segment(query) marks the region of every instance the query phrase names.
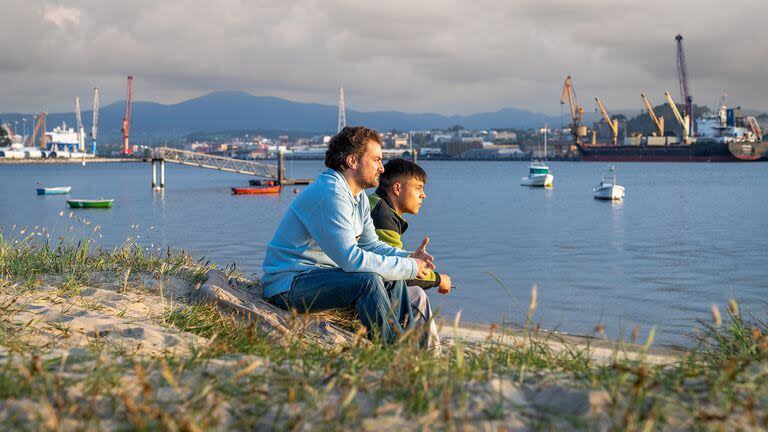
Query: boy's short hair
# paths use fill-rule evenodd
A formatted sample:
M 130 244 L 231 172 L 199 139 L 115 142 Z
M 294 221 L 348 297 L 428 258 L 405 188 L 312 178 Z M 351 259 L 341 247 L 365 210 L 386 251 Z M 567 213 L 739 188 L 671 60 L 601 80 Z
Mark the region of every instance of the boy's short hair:
M 395 183 L 405 178 L 406 179 L 414 178 L 423 182 L 426 183 L 427 175 L 425 171 L 416 163 L 400 158 L 395 158 L 388 161 L 384 166 L 384 173 L 380 174 L 379 183 L 380 187 L 387 189 L 391 187 Z
M 340 172 L 348 168 L 346 160 L 347 156 L 353 155 L 360 159 L 365 152 L 368 140 L 372 140 L 377 143 L 381 144 L 378 132 L 363 126 L 345 127 L 330 139 L 325 156 L 325 165 L 328 167 Z

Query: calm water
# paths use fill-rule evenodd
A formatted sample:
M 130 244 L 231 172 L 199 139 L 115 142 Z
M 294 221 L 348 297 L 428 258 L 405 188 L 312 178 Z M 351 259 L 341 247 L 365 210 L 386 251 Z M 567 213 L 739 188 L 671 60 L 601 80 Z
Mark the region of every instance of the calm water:
M 531 287 L 538 285 L 539 307 L 536 317 L 543 326 L 588 335 L 602 322 L 611 336 L 629 333 L 633 326 L 640 325 L 643 334 L 656 324 L 658 342 L 684 344 L 690 340 L 684 335 L 696 318 L 708 318 L 711 303 L 723 305 L 731 295 L 739 298 L 745 308 L 763 317 L 768 308 L 763 301 L 768 288 L 768 269 L 765 252 L 768 229 L 768 164 L 617 164 L 618 178 L 628 191 L 625 203 L 596 202 L 590 194 L 605 165 L 588 163 L 550 163 L 555 176 L 554 190 L 520 188 L 518 179 L 528 173 L 526 162 L 426 162 L 421 163 L 428 172 L 427 199 L 419 217 L 411 217 L 405 245 L 416 246 L 425 233 L 431 236 L 430 248 L 441 271 L 451 274 L 458 289 L 446 297 L 431 293 L 433 305 L 451 316 L 460 309 L 464 320 L 523 322 Z M 232 196 L 228 187 L 247 184 L 244 176 L 167 164 L 165 193 L 151 193 L 149 164 L 47 165 L 0 165 L 1 190 L 0 223 L 8 233 L 12 226 L 47 226 L 60 235 L 78 235 L 84 226 L 58 214 L 65 209 L 65 196 L 35 196 L 36 184 L 73 186 L 72 198 L 116 198 L 115 207 L 109 210 L 80 210 L 75 213 L 101 226 L 102 244 L 110 248 L 133 236 L 145 246 L 186 248 L 223 266 L 235 262 L 246 274 L 261 273 L 262 254 L 283 212 L 295 196 L 290 187 L 278 196 Z M 322 169 L 322 161 L 296 161 L 287 163 L 291 177 L 312 177 Z

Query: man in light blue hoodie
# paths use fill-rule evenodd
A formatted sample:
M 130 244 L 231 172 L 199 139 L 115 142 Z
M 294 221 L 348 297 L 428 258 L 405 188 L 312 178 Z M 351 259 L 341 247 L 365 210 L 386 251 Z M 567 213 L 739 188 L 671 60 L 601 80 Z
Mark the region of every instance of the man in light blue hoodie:
M 263 265 L 264 273 L 262 282 L 267 300 L 283 309 L 293 309 L 302 313 L 353 306 L 370 337 L 377 336 L 385 343 L 393 343 L 410 313 L 410 305 L 405 288 L 405 280 L 428 277 L 430 269 L 434 269 L 433 258 L 423 248 L 411 253 L 391 246 L 379 240 L 370 216 L 370 205 L 364 189 L 378 186 L 379 175 L 383 172 L 381 144 L 378 133 L 365 127 L 346 127 L 330 140 L 324 163 L 329 169 L 324 172 L 294 200 L 280 222 L 273 238 L 268 244 Z

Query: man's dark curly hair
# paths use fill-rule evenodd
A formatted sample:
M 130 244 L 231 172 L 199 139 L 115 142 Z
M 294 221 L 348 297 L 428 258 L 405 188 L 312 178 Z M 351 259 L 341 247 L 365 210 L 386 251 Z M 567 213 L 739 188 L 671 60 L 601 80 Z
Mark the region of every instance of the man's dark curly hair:
M 381 144 L 378 132 L 363 126 L 358 126 L 354 127 L 345 127 L 330 139 L 325 157 L 325 165 L 328 167 L 340 172 L 348 168 L 346 160 L 347 156 L 352 155 L 360 159 L 365 152 L 368 140 L 372 140 Z

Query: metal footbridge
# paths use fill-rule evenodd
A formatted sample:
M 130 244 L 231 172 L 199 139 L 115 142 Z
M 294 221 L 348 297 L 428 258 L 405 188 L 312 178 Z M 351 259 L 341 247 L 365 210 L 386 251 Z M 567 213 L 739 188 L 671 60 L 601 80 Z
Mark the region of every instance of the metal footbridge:
M 165 147 L 158 147 L 153 150 L 152 157 L 153 161 L 164 161 L 178 164 L 222 171 L 275 180 L 278 181 L 278 173 L 282 167 L 280 158 L 277 165 L 208 154 L 184 150 Z
M 294 185 L 309 184 L 313 179 L 286 179 L 285 174 L 285 167 L 283 153 L 279 151 L 276 165 L 267 163 L 233 158 L 166 147 L 157 147 L 152 150 L 150 159 L 152 164 L 152 189 L 165 189 L 165 161 L 173 163 L 195 167 L 246 175 L 263 179 L 264 180 L 250 180 L 251 184 L 265 184 L 272 181 L 282 185 Z M 156 161 L 160 166 L 160 183 L 157 182 Z

